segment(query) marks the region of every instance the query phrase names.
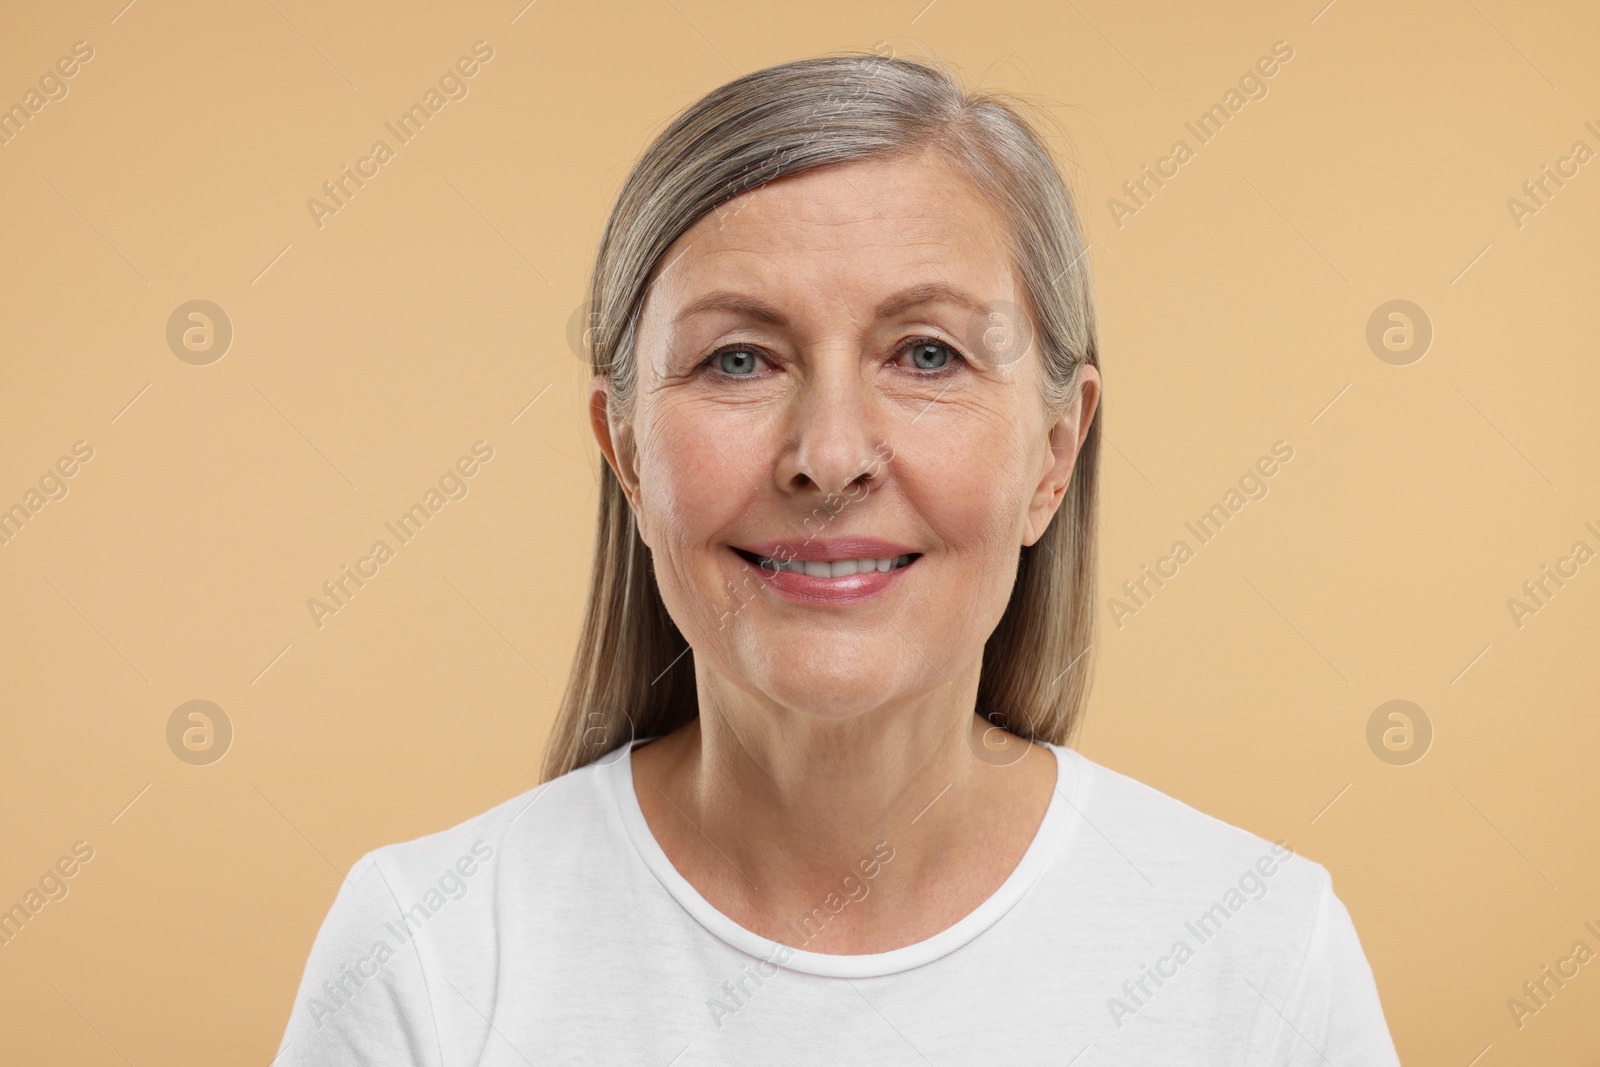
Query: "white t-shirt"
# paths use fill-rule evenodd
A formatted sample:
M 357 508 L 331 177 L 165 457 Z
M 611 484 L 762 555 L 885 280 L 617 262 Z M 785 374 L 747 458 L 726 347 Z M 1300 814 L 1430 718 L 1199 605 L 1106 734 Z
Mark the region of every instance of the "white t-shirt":
M 896 842 L 881 842 L 780 944 L 748 931 L 712 907 L 674 868 L 648 828 L 634 792 L 630 760 L 635 741 L 591 765 L 544 784 L 451 829 L 369 852 L 353 866 L 315 940 L 276 1065 L 633 1065 L 685 1067 L 702 1064 L 988 1064 L 1367 1067 L 1398 1064 L 1368 963 L 1325 867 L 1202 813 L 1064 747 L 1049 745 L 1058 762 L 1057 788 L 1035 838 L 1001 888 L 961 921 L 922 942 L 878 954 L 834 955 L 807 951 L 804 944 L 833 916 L 870 893 Z

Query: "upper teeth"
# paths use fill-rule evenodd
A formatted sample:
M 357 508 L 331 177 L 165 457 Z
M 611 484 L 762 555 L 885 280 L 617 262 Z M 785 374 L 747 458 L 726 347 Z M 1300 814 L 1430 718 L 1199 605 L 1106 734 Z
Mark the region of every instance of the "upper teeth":
M 905 566 L 912 560 L 910 553 L 891 558 L 847 560 L 829 562 L 817 561 L 783 560 L 761 557 L 760 566 L 771 572 L 788 571 L 823 578 L 847 576 L 874 571 L 885 572 Z

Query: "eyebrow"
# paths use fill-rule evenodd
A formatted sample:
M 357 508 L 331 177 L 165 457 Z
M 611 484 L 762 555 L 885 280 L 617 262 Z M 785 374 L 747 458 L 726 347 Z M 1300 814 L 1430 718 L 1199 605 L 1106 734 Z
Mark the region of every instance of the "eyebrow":
M 716 290 L 697 299 L 678 312 L 674 320 L 675 324 L 706 311 L 727 311 L 758 321 L 779 326 L 788 326 L 788 318 L 775 307 L 748 295 L 728 290 Z M 885 298 L 875 309 L 875 316 L 880 319 L 892 317 L 927 303 L 944 302 L 956 304 L 972 310 L 982 310 L 983 304 L 966 291 L 942 282 L 924 282 L 901 290 Z

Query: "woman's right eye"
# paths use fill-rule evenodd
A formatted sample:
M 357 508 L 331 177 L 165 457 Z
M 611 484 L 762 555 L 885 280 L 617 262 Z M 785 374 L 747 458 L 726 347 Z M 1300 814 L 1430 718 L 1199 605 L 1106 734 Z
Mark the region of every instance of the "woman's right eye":
M 760 358 L 753 350 L 746 348 L 729 348 L 713 355 L 713 361 L 718 370 L 730 376 L 749 376 L 755 373 Z

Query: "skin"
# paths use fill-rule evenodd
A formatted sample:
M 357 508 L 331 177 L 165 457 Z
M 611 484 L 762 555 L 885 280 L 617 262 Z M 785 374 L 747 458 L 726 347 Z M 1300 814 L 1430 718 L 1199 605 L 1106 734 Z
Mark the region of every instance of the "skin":
M 985 352 L 970 308 L 942 299 L 878 318 L 884 299 L 922 282 L 941 282 L 999 307 L 1026 308 L 997 209 L 930 150 L 917 156 L 837 165 L 782 179 L 742 195 L 696 222 L 662 257 L 638 320 L 636 392 L 624 410 L 597 377 L 591 392 L 591 425 L 630 502 L 669 611 L 690 644 L 700 703 L 698 720 L 633 752 L 634 783 L 648 826 L 678 871 L 717 909 L 760 935 L 817 953 L 877 953 L 911 944 L 949 927 L 997 890 L 1030 845 L 1051 798 L 1057 771 L 1048 750 L 1013 738 L 1003 766 L 976 756 L 986 724 L 974 713 L 983 646 L 1009 599 L 1021 547 L 1037 541 L 1060 506 L 1099 397 L 1099 374 L 1085 365 L 1067 410 L 1046 410 L 1037 348 L 998 360 Z M 792 537 L 829 497 L 836 507 L 817 537 L 873 536 L 910 546 L 923 555 L 882 595 L 848 604 L 802 604 L 778 596 L 729 547 Z M 728 289 L 777 309 L 783 325 L 725 308 L 682 316 L 691 303 Z M 802 943 L 791 923 L 821 907 L 832 917 Z M 881 842 L 894 852 L 869 881 L 860 877 Z M 750 356 L 710 357 L 728 344 Z M 938 342 L 915 363 L 915 343 Z

